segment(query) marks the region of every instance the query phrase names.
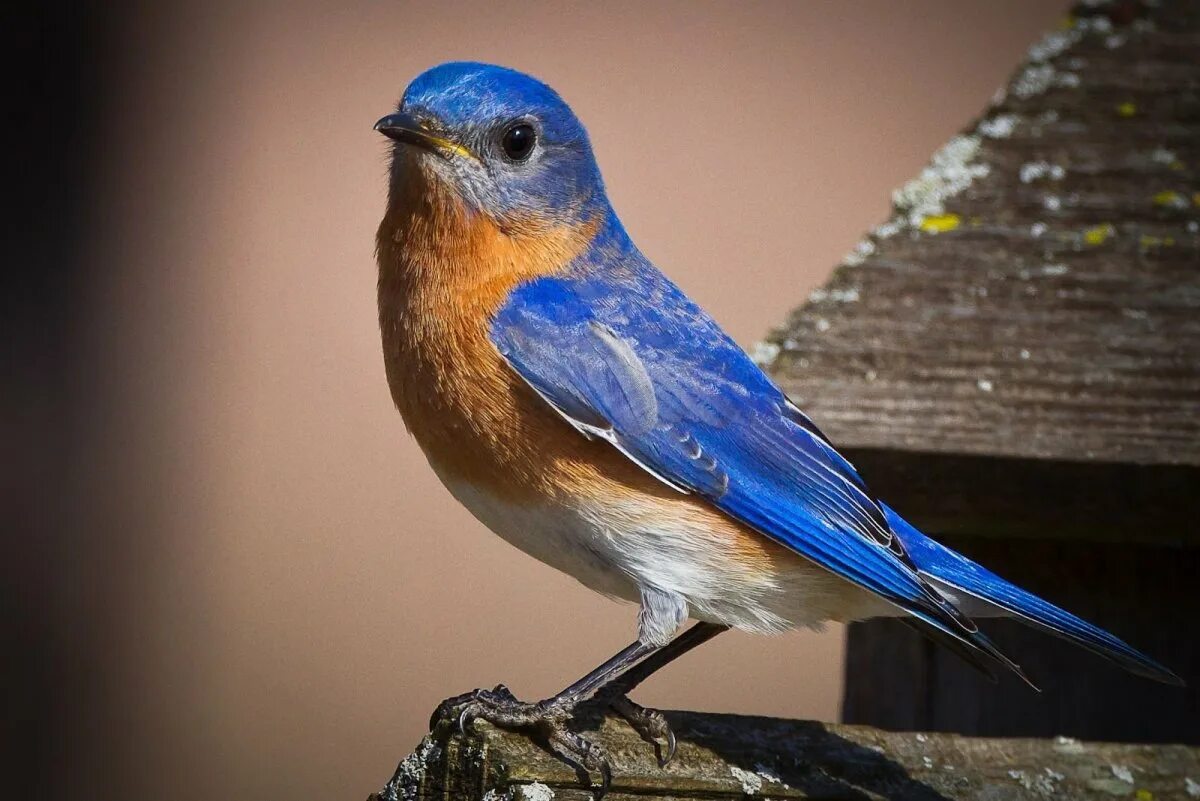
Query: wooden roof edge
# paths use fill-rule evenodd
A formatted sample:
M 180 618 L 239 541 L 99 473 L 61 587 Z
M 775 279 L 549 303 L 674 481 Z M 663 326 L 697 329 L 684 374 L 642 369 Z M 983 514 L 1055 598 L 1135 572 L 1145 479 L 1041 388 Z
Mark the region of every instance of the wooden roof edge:
M 1119 2 L 1081 6 L 1067 25 L 1040 39 L 981 116 L 937 152 L 922 173 L 893 193 L 893 215 L 862 239 L 825 283 L 753 352 L 840 446 L 919 453 L 1147 465 L 1200 465 L 1200 59 L 1200 0 L 1157 5 Z

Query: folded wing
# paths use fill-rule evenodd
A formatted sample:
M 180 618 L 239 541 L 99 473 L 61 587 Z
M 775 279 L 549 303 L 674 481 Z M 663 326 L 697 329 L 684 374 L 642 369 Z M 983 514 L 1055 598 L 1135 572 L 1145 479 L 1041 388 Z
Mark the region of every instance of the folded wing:
M 810 422 L 713 322 L 664 279 L 645 288 L 632 303 L 599 280 L 544 278 L 519 288 L 496 316 L 491 332 L 493 342 L 511 366 L 548 404 L 585 435 L 603 438 L 667 484 L 680 491 L 697 494 L 740 521 L 838 575 L 870 591 L 975 652 L 981 653 L 1021 673 L 934 585 L 920 574 L 890 527 L 882 509 L 866 491 L 859 476 Z

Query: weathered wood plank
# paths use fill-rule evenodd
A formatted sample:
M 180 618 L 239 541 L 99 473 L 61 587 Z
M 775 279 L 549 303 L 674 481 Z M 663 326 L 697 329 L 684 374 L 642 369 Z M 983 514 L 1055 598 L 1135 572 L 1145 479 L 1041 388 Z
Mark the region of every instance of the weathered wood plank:
M 1182 746 L 1148 746 L 1090 743 L 1067 739 L 976 739 L 944 734 L 895 734 L 865 727 L 759 718 L 677 712 L 667 714 L 680 737 L 679 756 L 665 770 L 656 766 L 652 750 L 621 721 L 608 718 L 594 735 L 614 760 L 614 780 L 608 799 L 732 799 L 750 796 L 780 799 L 883 799 L 925 801 L 1010 801 L 1048 798 L 1084 801 L 1095 799 L 1184 800 L 1200 796 L 1200 749 Z M 452 798 L 467 801 L 535 800 L 578 801 L 592 797 L 575 772 L 522 736 L 479 723 L 476 736 L 439 742 L 428 738 L 400 766 L 394 779 L 370 801 L 428 801 Z
M 1117 3 L 1078 8 L 1076 22 L 1039 42 L 983 117 L 941 151 L 925 173 L 897 192 L 894 217 L 867 237 L 834 275 L 760 350 L 776 377 L 839 445 L 850 448 L 1136 465 L 1200 465 L 1200 56 L 1200 1 Z
M 1200 545 L 1200 467 L 1181 465 L 1139 465 L 936 453 L 902 450 L 847 448 L 842 450 L 867 479 L 873 492 L 932 534 L 1017 540 L 1047 538 L 1076 541 L 1084 549 L 1089 542 L 1125 542 L 1182 547 Z

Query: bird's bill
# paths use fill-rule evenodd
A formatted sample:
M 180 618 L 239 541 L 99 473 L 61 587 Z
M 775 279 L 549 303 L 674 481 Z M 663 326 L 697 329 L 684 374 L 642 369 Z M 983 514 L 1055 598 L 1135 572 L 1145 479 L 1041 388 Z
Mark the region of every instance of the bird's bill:
M 471 152 L 458 143 L 434 134 L 427 130 L 410 114 L 398 112 L 383 117 L 375 123 L 374 129 L 395 141 L 414 145 L 434 152 L 464 156 L 470 156 Z

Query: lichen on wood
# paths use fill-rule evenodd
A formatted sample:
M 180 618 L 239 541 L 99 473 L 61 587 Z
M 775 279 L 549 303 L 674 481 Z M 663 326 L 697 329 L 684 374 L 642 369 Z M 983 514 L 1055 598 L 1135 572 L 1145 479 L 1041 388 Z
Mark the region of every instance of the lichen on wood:
M 1200 56 L 1200 2 L 1179 2 L 1084 4 L 1066 25 L 1038 42 L 980 119 L 950 140 L 921 174 L 894 193 L 894 214 L 854 248 L 831 279 L 756 351 L 781 383 L 841 447 L 1145 465 L 1200 465 Z

